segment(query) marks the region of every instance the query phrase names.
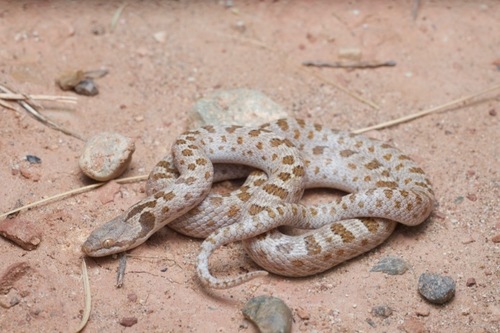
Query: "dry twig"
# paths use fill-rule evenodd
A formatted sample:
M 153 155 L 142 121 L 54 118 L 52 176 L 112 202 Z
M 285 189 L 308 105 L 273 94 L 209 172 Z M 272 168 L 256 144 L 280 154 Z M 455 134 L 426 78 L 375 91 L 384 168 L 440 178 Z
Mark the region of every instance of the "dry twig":
M 77 98 L 73 96 L 62 96 L 40 95 L 28 95 L 20 94 L 4 93 L 0 93 L 0 99 L 7 100 L 29 100 L 39 100 L 50 101 L 70 103 L 74 104 L 77 103 Z
M 40 113 L 34 106 L 32 101 L 22 100 L 16 100 L 16 102 L 26 110 L 31 116 L 39 121 L 45 125 L 56 130 L 60 131 L 65 134 L 71 136 L 80 140 L 85 141 L 81 136 L 66 129 L 55 123 L 47 117 Z M 16 93 L 10 90 L 6 87 L 4 85 L 0 85 L 0 92 L 6 93 L 8 94 L 15 95 Z
M 82 317 L 82 319 L 78 328 L 76 331 L 77 333 L 83 330 L 87 323 L 89 319 L 91 310 L 91 296 L 90 287 L 87 268 L 86 264 L 85 259 L 83 259 L 82 264 L 82 277 L 84 289 L 85 297 L 85 304 L 84 311 Z
M 500 89 L 500 84 L 499 84 L 476 93 L 466 96 L 444 104 L 439 106 L 418 112 L 396 119 L 368 127 L 352 131 L 353 133 L 357 134 L 366 132 L 372 130 L 384 128 L 392 126 L 412 120 L 423 116 L 431 113 L 441 111 L 452 106 L 455 106 L 461 103 L 465 103 L 477 97 L 496 90 Z
M 324 62 L 312 61 L 306 61 L 301 64 L 307 67 L 321 67 L 336 68 L 359 69 L 371 69 L 381 67 L 391 67 L 396 66 L 396 61 L 387 61 L 383 62 L 377 61 L 355 61 L 357 62 L 350 61 Z
M 119 265 L 117 273 L 117 279 L 116 288 L 120 288 L 123 286 L 123 282 L 125 274 L 127 259 L 126 253 L 124 252 L 123 251 L 120 255 L 119 260 Z
M 107 184 L 108 183 L 98 183 L 82 187 L 61 193 L 48 198 L 43 199 L 21 207 L 19 207 L 10 211 L 0 214 L 0 218 L 2 218 L 25 209 L 31 208 L 37 206 L 39 206 L 48 202 L 68 196 L 76 194 L 80 194 Z M 146 175 L 139 175 L 141 176 L 136 176 L 119 179 L 113 180 L 120 184 L 122 184 L 130 182 L 146 180 L 148 176 Z
M 329 79 L 318 73 L 308 71 L 301 66 L 297 66 L 297 64 L 288 59 L 288 55 L 286 53 L 268 46 L 264 43 L 257 40 L 252 39 L 239 36 L 236 39 L 241 42 L 243 42 L 258 46 L 274 53 L 278 53 L 286 61 L 287 65 L 291 67 L 296 68 L 302 73 L 306 75 L 312 75 L 321 81 L 345 93 L 355 99 L 375 109 L 381 109 L 377 104 L 342 86 Z M 223 35 L 231 38 L 235 36 L 223 34 Z

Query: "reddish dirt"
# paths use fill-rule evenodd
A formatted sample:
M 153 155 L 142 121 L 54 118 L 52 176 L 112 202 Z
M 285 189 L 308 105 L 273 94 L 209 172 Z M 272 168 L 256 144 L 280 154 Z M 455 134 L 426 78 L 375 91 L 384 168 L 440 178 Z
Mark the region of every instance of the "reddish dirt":
M 77 106 L 44 103 L 43 113 L 86 138 L 100 131 L 117 131 L 134 138 L 137 149 L 127 176 L 146 174 L 167 151 L 174 138 L 188 126 L 188 110 L 197 99 L 217 89 L 249 88 L 259 90 L 289 109 L 289 114 L 343 129 L 357 129 L 447 102 L 499 83 L 499 71 L 494 64 L 500 57 L 500 7 L 496 1 L 422 1 L 416 19 L 412 19 L 412 1 L 394 2 L 261 1 L 257 3 L 236 1 L 230 9 L 217 1 L 127 2 L 113 32 L 110 28 L 112 18 L 122 2 L 10 1 L 0 7 L 0 70 L 4 81 L 21 93 L 64 95 L 53 82 L 63 70 L 108 68 L 111 73 L 97 82 L 101 93 L 95 97 L 79 96 Z M 93 300 L 92 311 L 86 332 L 256 332 L 255 328 L 243 318 L 240 309 L 250 297 L 265 294 L 282 298 L 294 312 L 294 332 L 498 332 L 500 321 L 500 246 L 492 241 L 500 232 L 499 91 L 470 105 L 435 114 L 374 133 L 378 137 L 388 140 L 417 160 L 433 182 L 438 204 L 433 216 L 420 227 L 399 227 L 388 241 L 375 250 L 317 276 L 297 280 L 272 275 L 226 291 L 206 291 L 196 282 L 194 264 L 200 242 L 164 229 L 130 254 L 124 288 L 115 289 L 117 259 L 87 259 Z M 8 309 L 0 307 L 0 332 L 68 332 L 77 328 L 83 310 L 80 246 L 92 230 L 144 197 L 144 182 L 104 188 L 60 200 L 21 213 L 22 219 L 34 221 L 43 234 L 38 249 L 26 252 L 9 241 L 0 238 L 0 274 L 14 263 L 27 262 L 30 268 L 13 286 L 20 303 Z M 6 210 L 91 183 L 77 168 L 83 142 L 41 125 L 23 111 L 16 112 L 0 107 L 0 212 Z M 457 283 L 456 297 L 443 306 L 428 305 L 416 292 L 418 276 L 425 271 L 450 275 Z M 340 49 L 359 48 L 364 60 L 396 60 L 397 66 L 352 71 L 343 69 L 300 69 L 301 61 L 337 61 Z M 232 274 L 257 269 L 234 243 L 218 251 L 212 267 L 215 274 Z M 385 255 L 401 255 L 413 268 L 401 277 L 368 272 Z M 316 72 L 382 106 L 377 111 L 312 75 Z M 389 318 L 383 320 L 370 314 L 371 307 L 386 304 L 395 310 Z M 118 324 L 125 317 L 135 317 L 138 322 L 130 329 Z M 27 153 L 42 158 L 40 165 L 30 165 L 24 160 Z M 476 285 L 465 286 L 469 278 L 476 278 Z

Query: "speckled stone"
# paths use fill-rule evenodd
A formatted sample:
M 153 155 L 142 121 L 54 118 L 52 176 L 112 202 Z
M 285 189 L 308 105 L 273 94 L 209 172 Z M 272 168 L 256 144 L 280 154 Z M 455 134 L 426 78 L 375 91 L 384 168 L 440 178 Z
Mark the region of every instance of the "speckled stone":
M 106 181 L 120 176 L 126 169 L 130 163 L 135 147 L 134 143 L 128 138 L 118 133 L 102 132 L 90 138 L 87 142 L 79 161 L 80 168 L 84 174 L 93 179 L 100 181 Z
M 418 291 L 425 299 L 434 304 L 443 304 L 449 301 L 454 297 L 455 293 L 456 283 L 451 277 L 434 274 L 423 273 L 419 278 L 418 285 Z
M 210 95 L 197 101 L 191 110 L 190 117 L 191 122 L 190 127 L 195 128 L 208 124 L 227 126 L 231 125 L 252 126 L 258 126 L 265 122 L 287 117 L 288 116 L 284 108 L 259 91 L 247 89 L 236 89 L 230 90 L 217 91 Z
M 244 316 L 255 324 L 261 333 L 287 333 L 291 332 L 292 324 L 292 320 L 293 320 L 291 311 L 287 305 L 281 300 L 277 298 L 268 296 L 260 296 L 250 299 L 246 304 L 242 311 Z
M 388 256 L 381 259 L 371 270 L 373 272 L 382 272 L 391 275 L 401 275 L 405 273 L 408 269 L 408 265 L 404 260 L 399 257 L 395 256 Z

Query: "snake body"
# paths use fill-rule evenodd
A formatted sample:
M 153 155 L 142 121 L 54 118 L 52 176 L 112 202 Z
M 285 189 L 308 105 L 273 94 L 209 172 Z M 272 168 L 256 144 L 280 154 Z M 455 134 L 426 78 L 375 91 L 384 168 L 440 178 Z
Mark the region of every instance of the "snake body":
M 239 133 L 227 133 L 227 129 L 213 127 L 184 134 L 173 147 L 173 154 L 165 158 L 153 169 L 148 182 L 148 193 L 155 193 L 129 209 L 126 213 L 93 232 L 83 247 L 84 252 L 93 256 L 116 253 L 138 245 L 138 233 L 144 220 L 152 220 L 148 236 L 166 224 L 185 234 L 205 238 L 197 262 L 197 271 L 202 283 L 213 288 L 226 288 L 240 284 L 250 279 L 268 273 L 264 271 L 251 272 L 234 278 L 218 279 L 211 274 L 208 268 L 208 258 L 219 246 L 241 239 L 251 258 L 267 271 L 287 276 L 305 276 L 319 273 L 378 245 L 391 234 L 397 222 L 409 225 L 419 224 L 428 217 L 432 209 L 434 197 L 429 181 L 422 170 L 407 156 L 388 144 L 362 136 L 329 129 L 297 119 L 282 119 L 264 125 L 257 129 L 232 128 Z M 185 135 L 197 139 L 198 144 L 193 153 L 209 152 L 203 158 L 208 166 L 210 162 L 244 164 L 263 170 L 266 176 L 253 175 L 242 187 L 228 196 L 209 194 L 214 169 L 200 169 L 188 176 L 185 165 L 191 163 L 177 157 L 184 148 Z M 308 207 L 297 203 L 305 188 L 330 187 L 351 193 L 331 203 Z M 249 169 L 224 165 L 215 169 L 215 179 L 228 179 L 248 174 Z M 178 196 L 200 192 L 194 204 L 174 206 L 173 202 L 164 199 L 165 193 L 174 193 Z M 286 235 L 275 228 L 282 225 L 311 230 L 299 235 Z M 250 131 L 259 131 L 267 140 L 251 140 Z M 123 225 L 133 229 L 134 235 L 123 237 Z M 200 179 L 201 185 L 193 186 L 199 182 L 185 183 L 187 178 Z M 286 156 L 293 156 L 293 165 L 283 163 Z M 211 173 L 210 177 L 199 177 L 202 171 Z M 249 157 L 259 157 L 261 163 L 257 163 Z M 144 219 L 150 212 L 154 217 Z M 200 186 L 202 190 L 192 190 Z M 287 150 L 280 154 L 279 149 Z

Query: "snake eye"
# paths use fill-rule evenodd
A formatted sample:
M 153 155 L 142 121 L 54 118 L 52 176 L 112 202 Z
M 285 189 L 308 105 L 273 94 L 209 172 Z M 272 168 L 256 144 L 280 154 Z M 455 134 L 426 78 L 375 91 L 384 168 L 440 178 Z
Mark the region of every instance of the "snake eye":
M 106 239 L 102 242 L 102 246 L 105 248 L 109 248 L 112 247 L 115 243 L 115 241 L 111 239 Z

